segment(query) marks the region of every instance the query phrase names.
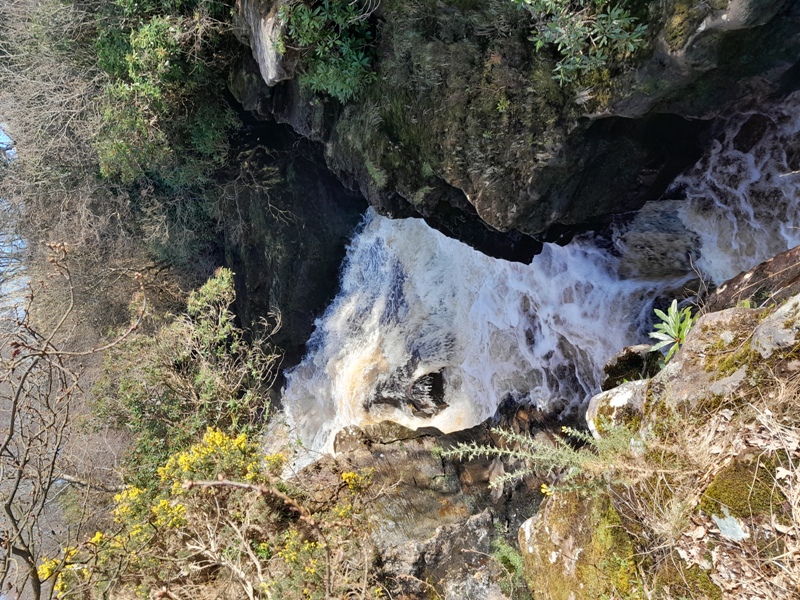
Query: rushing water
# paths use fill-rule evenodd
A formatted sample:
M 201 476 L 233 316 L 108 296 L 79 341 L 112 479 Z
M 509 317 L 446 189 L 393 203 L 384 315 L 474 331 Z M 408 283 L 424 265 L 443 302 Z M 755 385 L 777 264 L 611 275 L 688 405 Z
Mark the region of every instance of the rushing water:
M 598 388 L 603 364 L 622 346 L 645 340 L 654 299 L 676 293 L 699 270 L 718 283 L 800 242 L 798 204 L 800 177 L 792 172 L 796 157 L 786 155 L 785 147 L 798 145 L 800 93 L 774 106 L 735 115 L 722 122 L 710 151 L 691 170 L 677 179 L 664 200 L 647 206 L 634 217 L 601 234 L 585 234 L 564 247 L 548 244 L 529 266 L 490 258 L 446 237 L 416 219 L 391 220 L 369 213 L 349 249 L 342 271 L 341 291 L 319 322 L 302 363 L 289 373 L 284 402 L 290 424 L 307 447 L 322 451 L 331 450 L 335 432 L 350 424 L 364 425 L 388 419 L 413 428 L 430 425 L 447 432 L 470 427 L 493 415 L 501 402 L 509 397 L 561 415 L 579 409 Z

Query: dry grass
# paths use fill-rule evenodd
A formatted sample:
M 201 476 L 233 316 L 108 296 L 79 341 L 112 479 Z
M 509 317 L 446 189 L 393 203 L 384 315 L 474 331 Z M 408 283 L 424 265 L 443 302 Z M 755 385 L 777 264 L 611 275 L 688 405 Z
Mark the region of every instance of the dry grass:
M 771 376 L 734 410 L 722 407 L 699 422 L 680 417 L 661 440 L 650 443 L 644 460 L 656 466 L 673 468 L 644 478 L 634 484 L 613 487 L 614 502 L 638 551 L 637 561 L 646 596 L 654 598 L 717 597 L 734 599 L 765 598 L 780 600 L 800 597 L 800 419 L 800 378 L 789 380 Z M 743 463 L 753 470 L 752 481 L 743 483 L 738 491 L 745 507 L 737 521 L 747 537 L 737 541 L 719 531 L 721 515 L 707 514 L 709 485 Z M 703 586 L 713 583 L 719 591 L 708 592 Z M 697 573 L 701 573 L 703 584 L 698 584 Z

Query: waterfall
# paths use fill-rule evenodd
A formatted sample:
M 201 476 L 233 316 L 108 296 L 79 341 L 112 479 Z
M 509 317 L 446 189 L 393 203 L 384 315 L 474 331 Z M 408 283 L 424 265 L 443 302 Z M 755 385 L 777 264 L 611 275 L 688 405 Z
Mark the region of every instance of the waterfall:
M 411 428 L 430 426 L 449 432 L 474 426 L 494 414 L 501 402 L 510 398 L 562 416 L 580 409 L 598 389 L 604 363 L 621 347 L 646 340 L 654 299 L 676 293 L 700 268 L 713 282 L 720 282 L 800 242 L 797 161 L 783 150 L 789 140 L 798 138 L 800 93 L 764 110 L 737 113 L 722 122 L 710 151 L 691 169 L 676 180 L 662 201 L 649 204 L 632 219 L 622 220 L 607 231 L 581 235 L 564 247 L 548 243 L 529 265 L 493 259 L 435 231 L 418 219 L 390 220 L 370 211 L 348 249 L 338 295 L 318 323 L 303 361 L 288 374 L 284 400 L 288 421 L 308 449 L 330 452 L 336 431 L 351 424 L 364 425 L 390 420 Z
M 800 93 L 794 93 L 787 98 L 747 110 L 739 111 L 720 121 L 712 147 L 695 166 L 676 180 L 668 193 L 686 199 L 681 204 L 679 216 L 688 230 L 696 233 L 700 240 L 700 257 L 696 265 L 718 284 L 800 243 Z

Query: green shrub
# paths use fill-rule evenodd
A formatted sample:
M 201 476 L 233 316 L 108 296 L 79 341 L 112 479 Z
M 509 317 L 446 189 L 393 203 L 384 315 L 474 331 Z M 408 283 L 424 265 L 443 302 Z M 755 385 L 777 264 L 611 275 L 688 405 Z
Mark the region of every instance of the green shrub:
M 228 149 L 228 132 L 238 124 L 238 119 L 236 115 L 229 107 L 215 103 L 213 104 L 201 104 L 187 120 L 187 131 L 193 150 L 202 156 L 210 159 L 215 163 L 220 165 L 225 162 Z
M 185 85 L 193 82 L 184 74 L 183 57 L 179 42 L 182 32 L 182 25 L 180 19 L 173 17 L 154 17 L 130 34 L 130 52 L 126 57 L 128 65 L 128 75 L 133 84 L 154 90 L 153 95 L 160 96 L 164 87 L 181 82 Z
M 554 45 L 561 57 L 555 67 L 553 77 L 562 84 L 573 82 L 576 77 L 605 67 L 613 60 L 621 60 L 630 56 L 643 46 L 646 26 L 638 23 L 620 4 L 612 4 L 611 0 L 511 0 L 517 4 L 526 8 L 536 18 L 536 26 L 531 36 L 537 51 L 550 44 Z
M 209 426 L 228 432 L 253 430 L 264 418 L 267 408 L 266 391 L 275 375 L 278 357 L 274 352 L 264 350 L 259 342 L 246 343 L 241 330 L 236 327 L 230 307 L 235 300 L 231 270 L 220 269 L 215 277 L 190 295 L 186 314 L 178 317 L 152 335 L 132 336 L 110 351 L 106 358 L 104 377 L 96 388 L 101 413 L 111 417 L 137 435 L 136 444 L 130 462 L 136 465 L 130 476 L 141 486 L 146 488 L 157 467 L 172 453 L 189 445 Z
M 198 9 L 217 18 L 223 17 L 228 10 L 228 3 L 220 0 L 115 0 L 115 4 L 121 8 L 126 17 L 142 17 L 155 14 L 190 14 Z
M 156 192 L 170 194 L 190 190 L 196 195 L 208 186 L 210 175 L 227 160 L 229 133 L 239 122 L 218 90 L 217 78 L 227 66 L 222 49 L 228 40 L 227 26 L 216 19 L 227 11 L 224 3 L 187 0 L 131 2 L 119 0 L 125 19 L 113 14 L 99 30 L 95 45 L 99 64 L 111 77 L 104 97 L 102 126 L 96 143 L 102 176 L 127 185 L 146 179 Z
M 130 35 L 118 27 L 113 26 L 106 29 L 101 29 L 95 42 L 95 47 L 100 68 L 110 75 L 115 78 L 122 78 L 126 76 L 128 71 L 128 65 L 126 57 L 131 51 Z
M 506 573 L 506 578 L 501 581 L 501 587 L 504 593 L 508 594 L 512 598 L 531 598 L 527 590 L 524 578 L 525 571 L 523 558 L 520 552 L 514 547 L 509 544 L 503 536 L 504 534 L 501 528 L 498 528 L 497 536 L 492 543 L 492 551 L 491 555 L 498 563 Z
M 370 72 L 371 60 L 368 50 L 373 38 L 366 14 L 359 0 L 324 0 L 320 3 L 310 4 L 298 0 L 281 6 L 280 17 L 285 26 L 285 34 L 282 43 L 284 47 L 290 46 L 302 50 L 305 68 L 300 81 L 316 92 L 323 92 L 344 103 L 355 96 L 374 80 L 375 74 Z

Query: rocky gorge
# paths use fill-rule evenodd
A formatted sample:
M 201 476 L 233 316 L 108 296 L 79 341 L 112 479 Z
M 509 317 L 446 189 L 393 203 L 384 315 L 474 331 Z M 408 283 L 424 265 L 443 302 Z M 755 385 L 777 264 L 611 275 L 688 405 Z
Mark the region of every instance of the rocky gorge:
M 238 32 L 251 51 L 229 79 L 230 91 L 250 116 L 253 137 L 243 148 L 261 170 L 279 169 L 281 182 L 266 200 L 253 183 L 243 186 L 237 209 L 250 227 L 226 229 L 227 255 L 237 274 L 240 316 L 246 324 L 275 309 L 284 316 L 283 347 L 290 348 L 282 404 L 290 431 L 312 452 L 332 451 L 350 466 L 375 468 L 378 482 L 399 485 L 373 511 L 382 562 L 397 597 L 503 598 L 523 593 L 513 574 L 522 572 L 535 598 L 793 597 L 797 498 L 792 382 L 795 287 L 774 274 L 792 272 L 798 236 L 798 190 L 800 7 L 797 2 L 750 1 L 631 3 L 630 11 L 648 25 L 647 45 L 630 64 L 601 69 L 565 87 L 553 80 L 554 54 L 535 51 L 529 40 L 533 17 L 510 2 L 424 1 L 413 3 L 385 0 L 369 16 L 374 32 L 374 80 L 362 94 L 344 105 L 301 84 L 302 54 L 280 50 L 280 2 L 246 0 L 238 5 Z M 599 494 L 577 489 L 542 497 L 540 472 L 490 491 L 485 486 L 516 466 L 513 460 L 443 461 L 432 450 L 468 441 L 503 447 L 495 426 L 552 440 L 564 423 L 582 427 L 587 406 L 590 426 L 600 438 L 607 423 L 630 427 L 650 450 L 701 455 L 696 461 L 650 464 L 652 472 L 679 468 L 691 476 L 615 479 L 610 465 Z M 603 366 L 624 346 L 646 341 L 654 306 L 665 307 L 673 297 L 690 297 L 706 308 L 683 347 L 663 370 L 622 376 L 603 386 Z M 518 568 L 492 557 L 492 540 L 517 537 L 524 562 Z M 733 498 L 729 490 L 749 478 L 759 500 Z M 695 449 L 675 432 L 682 426 L 704 442 Z M 275 139 L 279 148 L 303 148 L 274 161 Z M 753 567 L 753 556 L 767 556 L 764 574 Z M 722 296 L 738 285 L 735 302 Z

